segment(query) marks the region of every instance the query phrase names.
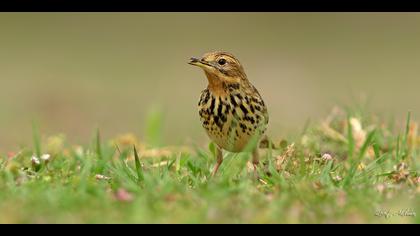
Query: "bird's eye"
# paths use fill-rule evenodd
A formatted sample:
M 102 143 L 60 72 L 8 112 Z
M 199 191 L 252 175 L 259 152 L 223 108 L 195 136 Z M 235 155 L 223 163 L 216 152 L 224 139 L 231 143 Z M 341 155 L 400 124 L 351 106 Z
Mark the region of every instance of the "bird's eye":
M 222 58 L 223 59 L 219 59 L 218 62 L 219 65 L 223 65 L 226 64 L 226 60 Z

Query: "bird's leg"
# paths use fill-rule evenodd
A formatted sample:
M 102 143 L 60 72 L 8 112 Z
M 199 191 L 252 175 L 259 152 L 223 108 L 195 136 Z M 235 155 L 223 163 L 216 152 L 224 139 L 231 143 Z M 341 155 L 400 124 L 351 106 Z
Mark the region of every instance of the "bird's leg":
M 259 158 L 258 147 L 257 147 L 253 150 L 252 157 L 252 162 L 254 169 L 254 175 L 257 179 L 259 178 L 257 168 L 259 164 Z
M 216 155 L 217 161 L 215 166 L 211 175 L 213 178 L 217 172 L 219 168 L 223 161 L 223 156 L 222 149 L 219 147 L 217 147 L 217 151 Z

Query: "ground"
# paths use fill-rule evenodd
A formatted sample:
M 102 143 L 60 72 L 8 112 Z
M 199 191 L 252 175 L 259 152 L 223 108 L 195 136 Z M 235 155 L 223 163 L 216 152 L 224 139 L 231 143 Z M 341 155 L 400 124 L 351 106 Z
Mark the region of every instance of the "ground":
M 68 143 L 63 135 L 44 137 L 34 124 L 34 144 L 0 156 L 0 223 L 420 223 L 420 161 L 418 156 L 420 139 L 417 135 L 418 125 L 408 112 L 406 121 L 385 121 L 376 116 L 357 109 L 335 108 L 327 118 L 319 122 L 310 122 L 292 137 L 272 140 L 272 144 L 261 147 L 262 162 L 258 170 L 259 179 L 255 177 L 249 162 L 250 153 L 226 153 L 224 162 L 218 174 L 211 178 L 210 173 L 215 161 L 214 144 L 210 143 L 208 147 L 176 146 L 156 146 L 139 141 L 136 136 L 129 134 L 119 136 L 112 140 L 102 140 L 99 131 L 91 144 L 78 146 Z

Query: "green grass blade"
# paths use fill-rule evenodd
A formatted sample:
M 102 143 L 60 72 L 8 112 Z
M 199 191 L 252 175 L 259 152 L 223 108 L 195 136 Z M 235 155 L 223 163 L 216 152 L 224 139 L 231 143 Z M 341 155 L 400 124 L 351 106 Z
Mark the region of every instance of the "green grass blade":
M 36 122 L 33 122 L 32 126 L 33 132 L 33 142 L 36 156 L 39 158 L 42 154 L 41 143 L 41 139 L 40 137 L 38 125 L 37 126 Z
M 353 179 L 356 173 L 358 165 L 359 165 L 367 150 L 367 149 L 371 144 L 374 139 L 376 131 L 377 130 L 372 130 L 368 135 L 365 141 L 359 151 L 359 154 L 357 160 L 352 160 L 351 162 L 351 166 L 343 182 L 343 184 L 345 187 L 349 185 Z
M 163 133 L 163 124 L 164 114 L 162 110 L 158 107 L 153 107 L 149 112 L 147 117 L 146 126 L 146 139 L 147 143 L 155 147 L 158 147 L 162 145 Z
M 329 161 L 328 162 L 322 170 L 320 178 L 321 183 L 325 185 L 328 185 L 332 183 L 330 175 L 330 173 L 332 169 L 333 165 L 333 160 Z
M 359 160 L 363 158 L 367 150 L 367 149 L 371 144 L 374 139 L 376 132 L 376 130 L 375 129 L 370 132 L 369 133 L 359 152 L 359 156 L 358 159 Z
M 411 111 L 409 111 L 407 115 L 406 124 L 405 135 L 405 139 L 407 142 L 409 133 L 410 128 L 411 116 Z
M 95 146 L 97 157 L 100 159 L 102 159 L 103 156 L 102 155 L 101 141 L 100 136 L 100 132 L 98 128 L 96 134 Z
M 375 142 L 372 144 L 375 156 L 375 160 L 376 159 L 380 158 L 381 154 L 380 153 L 380 146 L 376 143 L 378 142 Z
M 135 163 L 136 170 L 138 181 L 140 182 L 144 180 L 144 177 L 142 171 L 141 165 L 137 151 L 135 145 L 133 147 L 134 151 Z
M 404 150 L 402 154 L 402 159 L 404 159 L 408 156 L 409 152 L 408 139 L 410 128 L 411 116 L 411 112 L 409 111 L 407 115 L 406 124 L 406 126 L 403 141 L 403 150 Z

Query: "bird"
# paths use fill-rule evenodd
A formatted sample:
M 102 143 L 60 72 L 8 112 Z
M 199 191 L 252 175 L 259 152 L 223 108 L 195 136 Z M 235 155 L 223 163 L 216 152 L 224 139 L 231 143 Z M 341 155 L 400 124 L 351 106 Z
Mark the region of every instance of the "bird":
M 266 132 L 268 125 L 269 117 L 266 105 L 262 97 L 256 88 L 250 82 L 241 63 L 233 54 L 223 51 L 215 51 L 206 53 L 199 58 L 195 57 L 191 57 L 188 64 L 200 67 L 204 72 L 208 82 L 207 88 L 202 91 L 198 103 L 198 111 L 201 123 L 210 139 L 215 143 L 217 148 L 216 155 L 216 163 L 210 176 L 216 175 L 223 161 L 223 150 L 236 153 L 246 151 L 252 151 L 252 163 L 254 167 L 254 172 L 257 173 L 257 169 L 259 162 L 258 143 Z

